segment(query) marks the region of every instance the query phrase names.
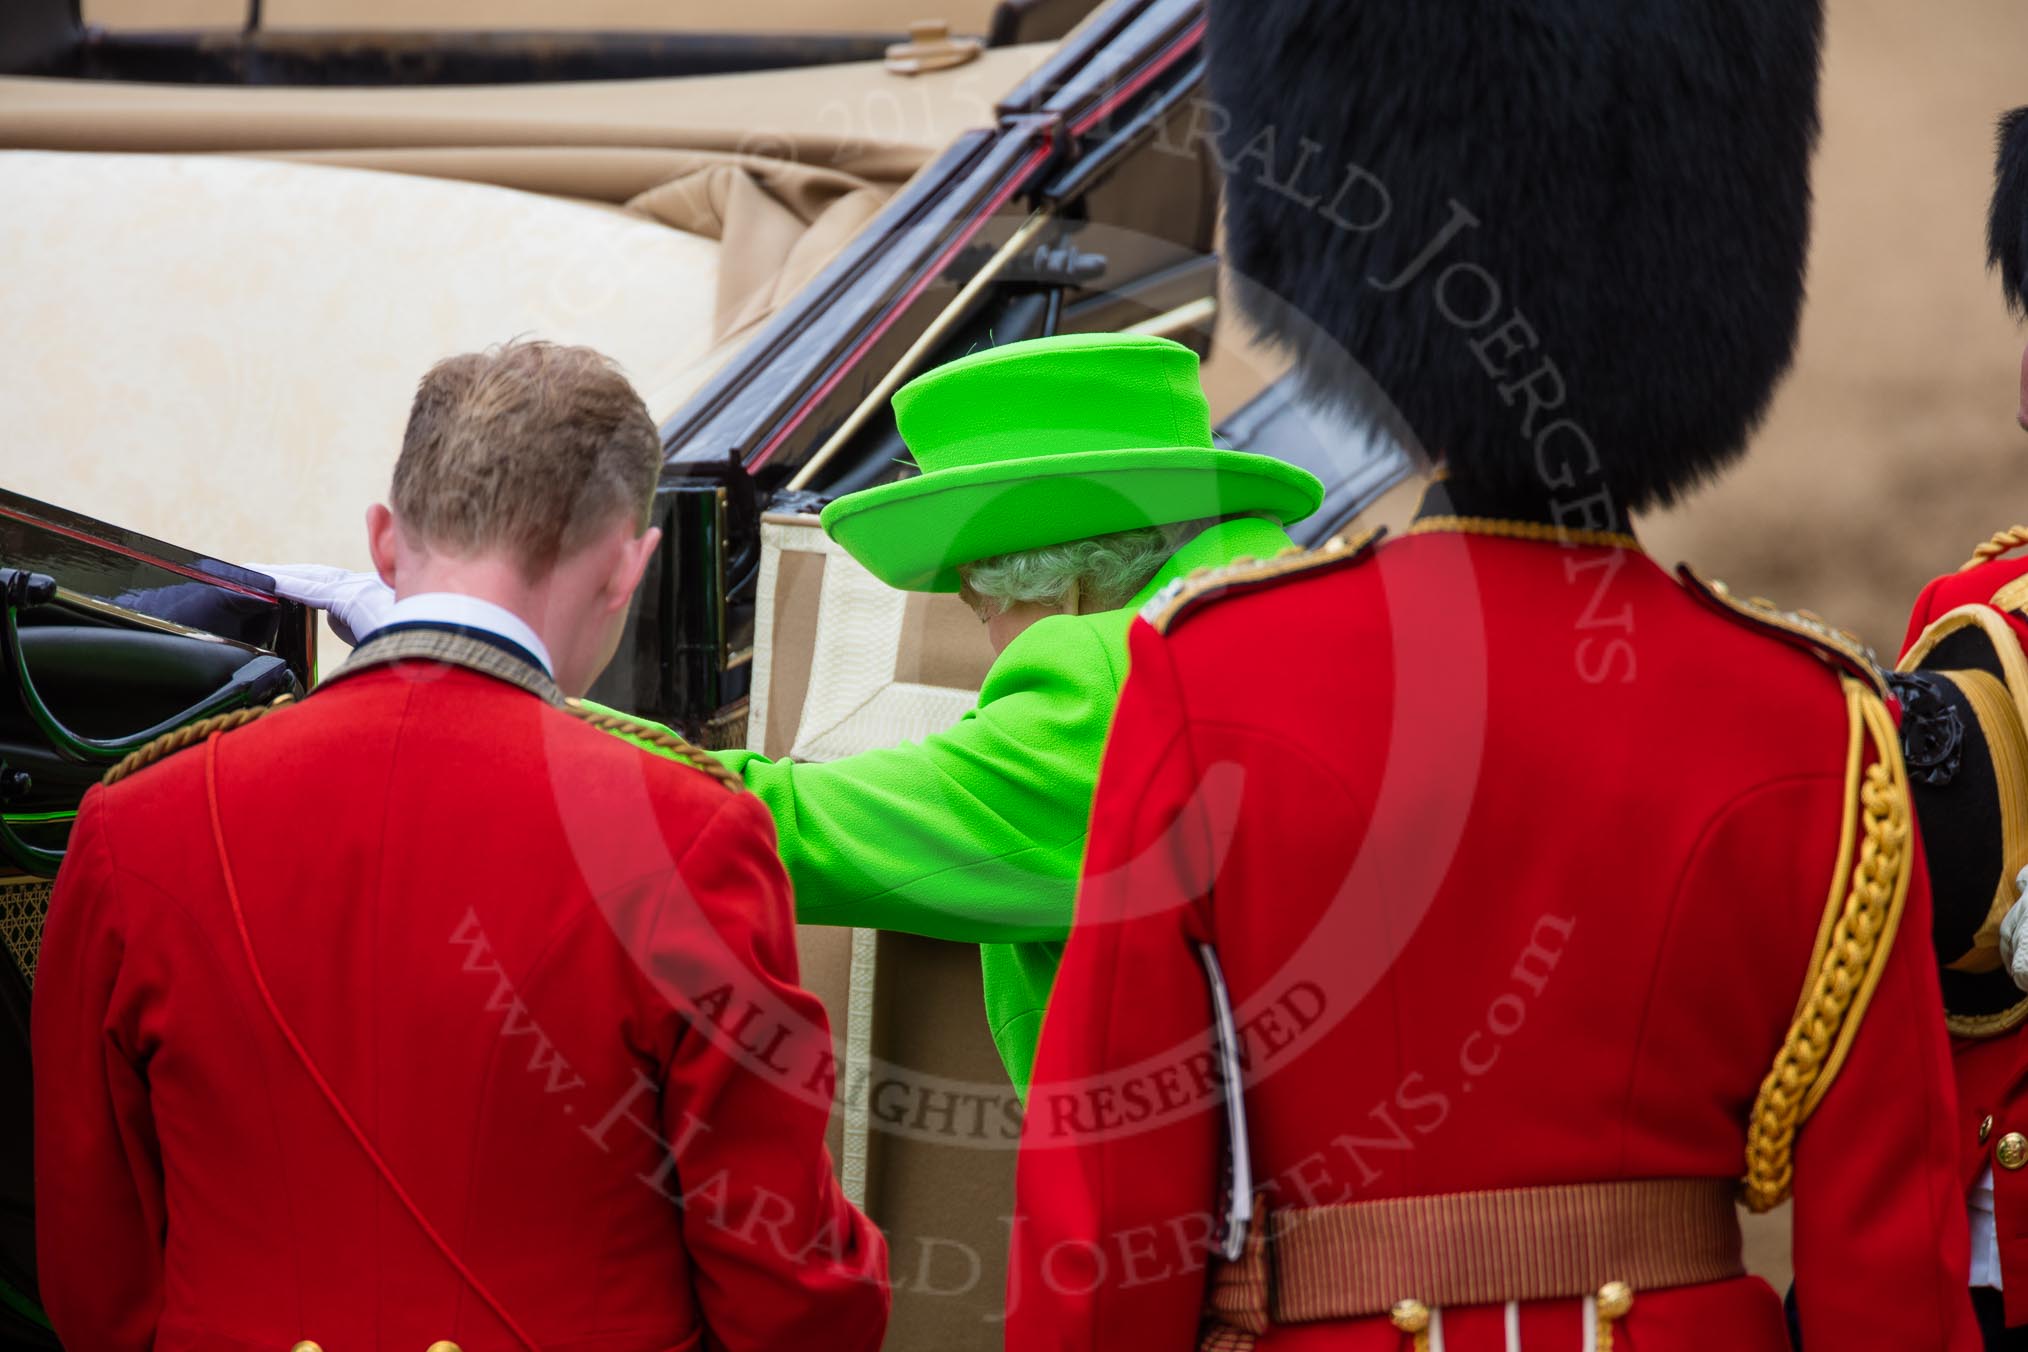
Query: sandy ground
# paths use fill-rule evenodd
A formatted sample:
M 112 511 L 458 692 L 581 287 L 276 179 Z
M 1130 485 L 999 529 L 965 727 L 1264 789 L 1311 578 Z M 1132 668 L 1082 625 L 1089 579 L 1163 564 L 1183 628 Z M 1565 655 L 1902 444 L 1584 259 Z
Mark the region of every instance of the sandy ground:
M 1943 8 L 1890 0 L 1831 0 L 1811 287 L 1797 365 L 1749 459 L 1723 483 L 1648 524 L 1644 533 L 1657 555 L 1682 559 L 1787 606 L 1813 608 L 1885 647 L 1897 644 L 1914 593 L 1929 576 L 1955 568 L 1989 532 L 2028 516 L 2028 439 L 2013 422 L 2021 336 L 1983 265 L 1984 210 L 1990 193 L 1993 120 L 2006 108 L 2027 102 L 2028 7 L 2015 0 L 1970 0 Z

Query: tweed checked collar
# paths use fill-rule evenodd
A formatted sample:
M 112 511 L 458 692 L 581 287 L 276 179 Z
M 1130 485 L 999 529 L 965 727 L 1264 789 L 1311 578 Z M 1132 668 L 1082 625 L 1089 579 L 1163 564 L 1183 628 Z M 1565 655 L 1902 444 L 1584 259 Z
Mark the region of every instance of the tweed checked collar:
M 322 682 L 323 686 L 363 671 L 404 661 L 426 661 L 461 667 L 508 683 L 561 708 L 566 699 L 552 678 L 517 645 L 481 629 L 424 622 L 410 622 L 378 630 L 354 650 L 347 662 Z

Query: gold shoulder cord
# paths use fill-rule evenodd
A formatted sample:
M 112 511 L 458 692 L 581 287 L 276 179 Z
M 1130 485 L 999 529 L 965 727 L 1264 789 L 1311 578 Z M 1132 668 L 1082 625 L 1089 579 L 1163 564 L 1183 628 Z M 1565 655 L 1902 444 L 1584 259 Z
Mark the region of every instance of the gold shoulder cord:
M 1816 964 L 1782 1048 L 1760 1088 L 1749 1123 L 1742 1201 L 1753 1212 L 1768 1211 L 1788 1197 L 1793 1183 L 1793 1151 L 1796 1135 L 1836 1078 L 1884 970 L 1905 905 L 1913 864 L 1908 783 L 1892 718 L 1876 693 L 1858 679 L 1842 678 L 1851 727 L 1847 767 L 1847 816 L 1824 923 L 1820 928 Z M 1870 743 L 1874 759 L 1862 770 L 1864 743 Z M 1860 844 L 1855 867 L 1852 850 L 1855 838 Z
M 661 750 L 669 752 L 680 762 L 709 776 L 731 791 L 743 792 L 744 781 L 715 757 L 665 729 L 622 716 L 591 710 L 575 699 L 566 699 L 564 706 L 565 711 L 596 729 L 617 736 L 647 743 Z
M 249 707 L 211 716 L 172 730 L 139 747 L 107 770 L 99 782 L 109 785 L 116 783 L 170 755 L 201 742 L 213 734 L 234 730 L 292 702 L 293 696 L 285 695 L 266 705 Z
M 1967 571 L 2024 545 L 2028 545 L 2028 526 L 2014 525 L 1992 535 L 1988 540 L 1975 548 L 1972 557 L 1959 567 L 1958 572 Z

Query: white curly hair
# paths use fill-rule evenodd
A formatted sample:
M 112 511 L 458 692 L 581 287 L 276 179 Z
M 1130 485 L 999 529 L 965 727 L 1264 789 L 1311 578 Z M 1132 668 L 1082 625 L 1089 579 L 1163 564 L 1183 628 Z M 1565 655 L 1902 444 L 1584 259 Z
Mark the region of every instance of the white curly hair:
M 995 556 L 960 567 L 967 599 L 984 618 L 996 615 L 1021 602 L 1035 602 L 1090 613 L 1120 608 L 1128 603 L 1180 547 L 1223 518 L 1210 517 L 1114 533 Z

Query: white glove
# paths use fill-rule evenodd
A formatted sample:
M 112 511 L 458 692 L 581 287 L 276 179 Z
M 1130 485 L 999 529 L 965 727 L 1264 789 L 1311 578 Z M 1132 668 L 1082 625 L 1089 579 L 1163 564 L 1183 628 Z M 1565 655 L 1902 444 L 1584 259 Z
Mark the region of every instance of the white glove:
M 2017 988 L 2028 991 L 2028 946 L 2021 945 L 2023 922 L 2028 919 L 2028 895 L 2024 895 L 2016 900 L 2004 916 L 1999 929 L 1999 952 Z M 2024 867 L 2015 879 L 2018 892 L 2028 894 L 2028 866 Z
M 333 632 L 344 642 L 353 646 L 386 623 L 395 602 L 395 593 L 376 574 L 351 571 L 331 566 L 248 564 L 250 568 L 273 577 L 278 594 L 326 612 Z

